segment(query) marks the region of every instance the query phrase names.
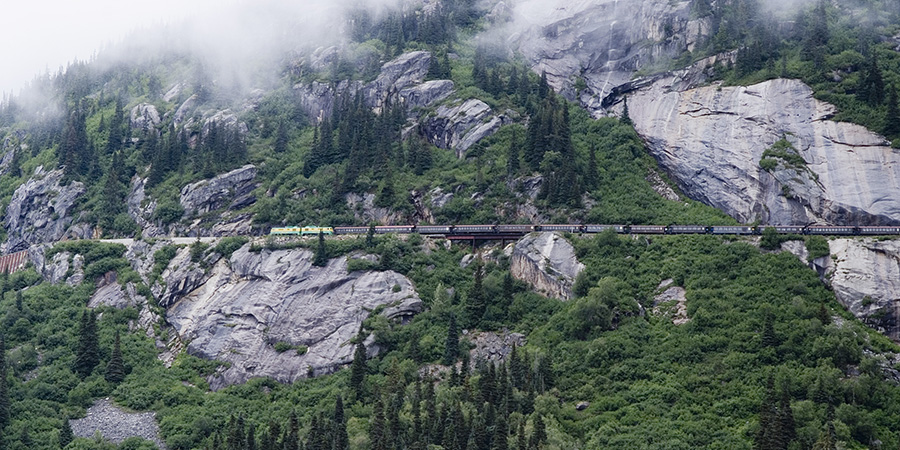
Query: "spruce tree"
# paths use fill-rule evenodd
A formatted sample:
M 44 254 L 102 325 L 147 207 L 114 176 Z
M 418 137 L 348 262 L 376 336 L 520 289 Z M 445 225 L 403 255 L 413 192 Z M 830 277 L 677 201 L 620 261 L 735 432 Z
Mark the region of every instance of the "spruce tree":
M 79 335 L 79 343 L 74 364 L 73 370 L 83 378 L 89 376 L 99 362 L 99 345 L 97 333 L 96 315 L 94 311 L 90 310 L 85 310 L 82 315 L 81 324 Z
M 106 371 L 105 378 L 108 382 L 115 383 L 119 383 L 125 379 L 125 370 L 123 358 L 120 345 L 120 336 L 119 331 L 117 331 L 115 337 L 114 345 Z
M 318 244 L 315 252 L 314 259 L 312 265 L 320 267 L 325 267 L 328 263 L 328 257 L 327 250 L 325 242 L 324 234 L 320 231 L 318 234 Z
M 633 123 L 630 117 L 628 105 L 627 100 L 627 96 L 623 98 L 623 106 L 622 115 L 620 119 L 621 123 L 626 125 L 633 126 Z
M 884 125 L 882 131 L 884 135 L 893 138 L 900 137 L 900 100 L 898 100 L 898 95 L 896 87 L 892 84 L 888 87 L 887 98 L 887 108 Z
M 366 349 L 364 343 L 364 336 L 361 329 L 356 338 L 357 341 L 351 366 L 351 370 L 350 385 L 356 401 L 362 401 L 364 394 L 363 390 L 367 367 L 366 359 L 367 361 Z
M 63 424 L 60 429 L 59 436 L 58 441 L 59 439 L 60 448 L 64 448 L 70 443 L 74 440 L 74 434 L 68 419 L 63 419 Z
M 528 447 L 529 449 L 538 450 L 542 448 L 547 438 L 545 426 L 541 415 L 536 413 L 533 422 L 533 428 Z
M 10 422 L 10 407 L 9 388 L 7 380 L 7 366 L 5 352 L 5 337 L 0 333 L 0 434 L 3 430 Z
M 510 139 L 510 141 L 507 153 L 507 177 L 511 179 L 516 177 L 520 169 L 519 161 L 520 153 L 517 130 L 513 129 Z
M 454 364 L 459 356 L 459 337 L 455 315 L 451 314 L 450 316 L 448 330 L 445 342 L 445 349 L 442 363 L 449 366 Z
M 466 300 L 466 327 L 478 327 L 482 321 L 486 308 L 486 302 L 483 284 L 483 262 L 479 256 L 474 263 L 473 283 L 468 292 Z
M 333 450 L 345 450 L 349 448 L 349 438 L 346 427 L 346 422 L 344 414 L 344 410 L 342 397 L 339 393 L 335 402 L 335 407 L 333 417 Z

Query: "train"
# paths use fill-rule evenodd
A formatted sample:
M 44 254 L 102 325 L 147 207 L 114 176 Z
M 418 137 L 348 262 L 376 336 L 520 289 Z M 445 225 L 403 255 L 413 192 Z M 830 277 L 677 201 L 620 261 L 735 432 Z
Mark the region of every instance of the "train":
M 499 225 L 394 225 L 373 227 L 375 234 L 410 234 L 414 233 L 436 236 L 493 235 L 503 236 L 512 235 L 522 235 L 534 232 L 549 232 L 556 231 L 578 234 L 589 233 L 599 233 L 609 230 L 619 234 L 638 234 L 673 235 L 696 234 L 729 235 L 760 235 L 768 228 L 779 234 L 856 236 L 861 235 L 900 235 L 900 226 L 855 226 L 789 225 L 717 225 L 713 226 L 695 225 L 613 225 L 587 224 L 501 224 Z M 269 235 L 298 235 L 302 236 L 323 234 L 328 235 L 368 234 L 370 227 L 364 226 L 329 227 L 309 226 L 273 227 Z

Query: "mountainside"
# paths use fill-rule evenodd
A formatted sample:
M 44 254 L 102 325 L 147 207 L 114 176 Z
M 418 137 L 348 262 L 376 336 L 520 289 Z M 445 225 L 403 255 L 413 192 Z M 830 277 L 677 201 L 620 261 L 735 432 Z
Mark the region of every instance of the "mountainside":
M 893 2 L 810 2 L 776 10 L 752 0 L 626 0 L 542 1 L 406 0 L 337 8 L 317 18 L 317 36 L 293 40 L 310 12 L 287 9 L 265 26 L 278 40 L 244 61 L 247 48 L 232 48 L 232 61 L 195 42 L 133 43 L 37 80 L 28 90 L 0 101 L 0 251 L 28 253 L 25 269 L 0 276 L 0 449 L 151 449 L 163 442 L 168 449 L 622 449 L 791 449 L 895 448 L 900 444 L 899 241 L 886 236 L 841 238 L 763 233 L 757 236 L 532 233 L 514 242 L 460 242 L 415 234 L 369 234 L 313 237 L 266 237 L 271 227 L 411 224 L 900 225 L 900 46 L 900 11 Z M 123 417 L 141 422 L 108 439 L 87 438 Z

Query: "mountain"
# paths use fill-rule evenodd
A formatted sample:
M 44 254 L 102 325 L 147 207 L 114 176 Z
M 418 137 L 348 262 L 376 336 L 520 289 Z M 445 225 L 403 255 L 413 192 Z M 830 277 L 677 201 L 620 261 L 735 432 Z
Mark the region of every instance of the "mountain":
M 277 37 L 255 48 L 237 35 L 220 39 L 236 55 L 173 38 L 141 39 L 35 82 L 29 90 L 0 102 L 0 195 L 3 253 L 28 254 L 25 270 L 0 275 L 0 448 L 169 448 L 537 449 L 610 448 L 891 448 L 899 446 L 900 390 L 899 246 L 891 237 L 648 235 L 533 233 L 514 243 L 458 244 L 417 234 L 312 237 L 267 237 L 270 227 L 288 225 L 504 224 L 899 225 L 900 191 L 897 27 L 900 13 L 892 2 L 805 2 L 777 10 L 752 0 L 521 2 L 408 1 L 349 8 L 296 36 L 288 8 L 263 33 Z

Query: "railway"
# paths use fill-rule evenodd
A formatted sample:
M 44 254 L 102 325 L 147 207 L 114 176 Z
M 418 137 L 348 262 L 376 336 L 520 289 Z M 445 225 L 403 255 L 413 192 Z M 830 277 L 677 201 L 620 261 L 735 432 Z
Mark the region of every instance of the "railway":
M 523 224 L 469 225 L 395 225 L 374 227 L 374 234 L 410 234 L 417 233 L 422 235 L 452 239 L 516 239 L 532 232 L 566 232 L 576 234 L 600 233 L 609 230 L 619 234 L 650 235 L 674 235 L 697 234 L 724 235 L 761 235 L 768 230 L 781 234 L 844 236 L 883 236 L 900 235 L 900 226 L 868 226 L 772 225 L 761 226 L 743 225 L 710 226 L 700 225 L 613 225 L 591 224 Z M 350 235 L 367 234 L 371 228 L 366 226 L 326 227 L 314 226 L 272 228 L 270 235 L 316 235 L 320 233 L 328 235 Z

